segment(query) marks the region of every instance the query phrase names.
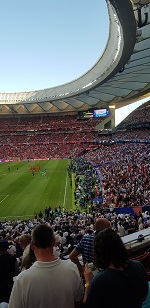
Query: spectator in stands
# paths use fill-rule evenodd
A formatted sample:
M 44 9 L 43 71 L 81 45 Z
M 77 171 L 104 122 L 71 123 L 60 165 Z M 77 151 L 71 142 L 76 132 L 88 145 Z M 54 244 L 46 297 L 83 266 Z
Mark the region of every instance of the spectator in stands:
M 68 254 L 69 254 L 74 250 L 75 246 L 74 242 L 75 241 L 71 240 L 69 245 L 68 246 Z
M 8 253 L 7 250 L 9 248 L 8 243 L 6 240 L 1 240 L 0 243 L 0 302 L 7 302 L 8 304 L 10 295 L 13 285 L 13 278 L 17 273 L 18 275 L 18 269 L 16 257 L 13 256 Z
M 119 222 L 118 225 L 118 233 L 120 236 L 121 237 L 125 235 L 125 229 L 123 225 L 122 226 L 122 222 Z
M 38 215 L 39 219 L 42 219 L 43 215 L 44 214 L 40 211 Z
M 36 260 L 36 259 L 33 249 L 32 249 L 30 244 L 29 252 L 23 259 L 21 265 L 21 271 L 25 270 L 31 267 Z
M 93 262 L 93 245 L 95 234 L 94 232 L 91 234 L 83 237 L 80 242 L 76 245 L 75 249 L 71 252 L 70 257 L 71 261 L 75 263 L 77 266 L 81 275 L 83 274 L 84 269 L 80 261 L 79 260 L 79 255 L 82 255 L 83 262 L 85 265 L 87 261 L 89 263 Z M 110 228 L 110 223 L 107 219 L 103 218 L 98 218 L 95 224 L 95 229 L 96 233 L 107 228 Z
M 62 308 L 69 308 L 80 307 L 80 303 L 82 299 L 83 295 L 83 288 L 81 279 L 79 275 L 77 267 L 70 260 L 64 261 L 57 258 L 53 256 L 54 236 L 52 229 L 48 225 L 44 224 L 40 224 L 34 228 L 32 235 L 32 242 L 31 244 L 35 254 L 37 260 L 29 269 L 22 272 L 17 276 L 14 285 L 11 295 L 9 304 L 9 308 L 32 307 L 45 308 L 49 307 Z
M 150 217 L 148 215 L 147 220 L 147 224 L 149 228 L 150 226 Z
M 4 302 L 1 302 L 0 304 L 0 308 L 8 308 L 8 303 Z
M 31 240 L 31 236 L 28 234 L 24 234 L 22 235 L 21 235 L 19 239 L 19 243 L 20 245 L 23 250 L 23 254 L 21 258 L 22 262 L 23 260 L 28 253 L 29 253 Z
M 138 308 L 142 307 L 142 302 L 146 299 L 148 292 L 148 286 L 147 275 L 145 269 L 141 263 L 137 261 L 128 261 L 127 251 L 120 237 L 113 229 L 107 228 L 96 235 L 94 242 L 94 258 L 96 267 L 103 270 L 99 273 L 93 278 L 93 274 L 86 263 L 84 274 L 85 276 L 86 286 L 84 299 L 85 307 L 87 308 L 108 307 L 125 308 L 130 307 L 134 308 Z

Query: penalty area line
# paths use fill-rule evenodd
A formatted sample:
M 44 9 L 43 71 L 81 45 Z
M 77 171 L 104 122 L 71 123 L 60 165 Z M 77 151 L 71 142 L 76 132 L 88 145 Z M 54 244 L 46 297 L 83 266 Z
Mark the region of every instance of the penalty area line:
M 68 171 L 66 177 L 65 190 L 64 195 L 63 208 L 63 213 L 65 208 L 66 202 L 66 197 L 67 185 L 68 175 Z
M 6 195 L 0 202 L 1 203 L 10 195 Z

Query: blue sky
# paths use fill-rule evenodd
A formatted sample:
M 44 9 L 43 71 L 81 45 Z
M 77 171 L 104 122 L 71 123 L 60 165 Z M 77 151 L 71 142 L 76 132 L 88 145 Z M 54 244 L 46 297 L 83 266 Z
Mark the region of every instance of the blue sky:
M 1 14 L 0 23 L 1 34 L 0 41 L 0 92 L 10 92 L 42 89 L 62 84 L 78 78 L 94 65 L 100 56 L 104 49 L 107 41 L 109 28 L 109 20 L 105 0 L 89 0 L 78 0 L 74 1 L 66 0 L 42 0 L 28 0 L 24 1 L 16 0 L 6 0 L 0 2 L 0 10 Z M 119 116 L 117 110 L 117 121 L 129 111 L 120 111 Z M 131 110 L 133 106 L 129 106 L 127 109 Z

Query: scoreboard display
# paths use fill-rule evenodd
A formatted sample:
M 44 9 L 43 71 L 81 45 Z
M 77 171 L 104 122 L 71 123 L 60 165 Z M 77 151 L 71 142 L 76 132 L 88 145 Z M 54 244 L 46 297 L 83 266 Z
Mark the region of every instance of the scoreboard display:
M 78 112 L 79 118 L 82 119 L 96 118 L 99 117 L 106 117 L 110 115 L 108 108 L 104 108 L 106 109 L 90 109 L 86 111 L 82 111 Z

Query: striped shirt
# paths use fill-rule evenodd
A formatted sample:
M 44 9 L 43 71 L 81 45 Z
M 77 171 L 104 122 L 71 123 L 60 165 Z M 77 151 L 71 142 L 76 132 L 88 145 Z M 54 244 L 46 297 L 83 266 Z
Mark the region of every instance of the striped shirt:
M 94 238 L 95 234 L 91 234 L 91 235 L 84 236 L 78 244 L 76 245 L 75 250 L 78 252 L 82 254 L 83 263 L 85 264 L 86 262 L 91 263 L 89 262 L 93 262 L 93 250 Z

